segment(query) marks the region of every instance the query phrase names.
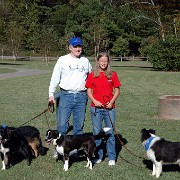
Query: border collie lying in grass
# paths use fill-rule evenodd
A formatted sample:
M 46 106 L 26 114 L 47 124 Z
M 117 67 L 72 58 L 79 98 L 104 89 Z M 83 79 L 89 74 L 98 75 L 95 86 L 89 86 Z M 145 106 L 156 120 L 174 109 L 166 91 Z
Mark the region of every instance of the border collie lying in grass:
M 56 150 L 59 154 L 63 155 L 64 165 L 64 170 L 67 171 L 69 167 L 69 156 L 71 151 L 75 150 L 79 151 L 77 150 L 83 149 L 87 158 L 87 163 L 86 167 L 90 167 L 88 168 L 92 169 L 92 159 L 94 155 L 94 152 L 96 147 L 95 143 L 95 139 L 101 138 L 105 136 L 105 132 L 109 131 L 110 128 L 104 128 L 102 132 L 98 135 L 94 137 L 83 134 L 84 135 L 60 135 L 57 130 L 48 130 L 46 133 L 46 137 L 45 141 L 48 143 L 53 142 L 53 146 L 54 144 L 56 146 Z
M 171 142 L 159 137 L 155 135 L 155 130 L 151 129 L 147 130 L 146 129 L 142 129 L 141 132 L 141 141 L 146 150 L 147 156 L 153 163 L 153 169 L 152 176 L 156 176 L 158 179 L 162 172 L 162 165 L 165 164 L 179 164 L 180 167 L 180 142 Z
M 2 170 L 9 169 L 12 164 L 13 166 L 12 161 L 14 157 L 15 159 L 15 156 L 19 156 L 21 153 L 21 157 L 22 155 L 27 159 L 27 163 L 28 167 L 31 163 L 32 159 L 32 153 L 31 148 L 28 144 L 28 142 L 24 136 L 23 136 L 19 133 L 15 131 L 10 129 L 10 128 L 3 129 L 5 130 L 0 129 L 0 151 L 2 162 Z
M 37 157 L 39 156 L 37 155 L 46 155 L 46 153 L 48 149 L 45 147 L 43 147 L 41 139 L 39 130 L 33 126 L 19 126 L 21 127 L 17 127 L 16 130 L 18 132 L 22 135 L 27 139 L 28 143 L 31 147 L 34 152 L 34 156 Z
M 23 154 L 28 161 L 28 164 L 29 166 L 32 159 L 35 155 L 36 158 L 39 154 L 41 155 L 45 155 L 47 151 L 47 148 L 43 147 L 42 144 L 39 130 L 33 126 L 21 126 L 17 128 L 13 127 L 9 127 L 5 125 L 1 125 L 3 126 L 0 126 L 0 149 L 2 160 L 2 169 L 8 169 L 10 166 L 13 156 L 16 157 L 17 153 Z

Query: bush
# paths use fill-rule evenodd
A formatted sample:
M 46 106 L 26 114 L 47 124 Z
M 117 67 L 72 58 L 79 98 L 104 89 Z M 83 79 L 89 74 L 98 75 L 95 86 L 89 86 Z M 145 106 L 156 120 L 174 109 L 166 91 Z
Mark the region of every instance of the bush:
M 119 37 L 114 43 L 114 45 L 112 49 L 111 50 L 113 54 L 113 55 L 118 56 L 120 56 L 127 55 L 129 52 L 128 48 L 129 44 L 127 40 L 122 38 L 123 37 Z
M 170 37 L 169 37 L 165 40 L 167 41 L 156 40 L 151 38 L 141 44 L 143 48 L 141 50 L 142 54 L 149 57 L 150 64 L 151 62 L 153 66 L 154 67 L 159 70 L 170 71 L 179 71 L 180 69 L 180 53 L 179 55 L 180 49 L 180 40 Z

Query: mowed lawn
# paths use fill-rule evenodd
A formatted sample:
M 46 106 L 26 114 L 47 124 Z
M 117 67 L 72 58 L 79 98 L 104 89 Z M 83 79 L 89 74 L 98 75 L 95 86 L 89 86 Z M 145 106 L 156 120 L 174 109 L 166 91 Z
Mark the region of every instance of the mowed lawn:
M 121 147 L 117 138 L 117 154 L 118 156 L 116 166 L 109 168 L 107 158 L 100 164 L 94 165 L 93 170 L 86 168 L 86 160 L 82 157 L 75 161 L 71 161 L 71 166 L 67 172 L 63 172 L 63 161 L 56 162 L 53 158 L 53 145 L 47 146 L 45 142 L 45 133 L 48 128 L 56 129 L 56 113 L 47 112 L 47 121 L 44 114 L 34 120 L 29 121 L 47 108 L 48 91 L 48 87 L 55 61 L 51 61 L 48 66 L 44 61 L 29 61 L 31 62 L 19 61 L 15 62 L 9 61 L 1 61 L 0 66 L 0 73 L 4 73 L 3 68 L 7 71 L 8 68 L 29 68 L 47 70 L 47 74 L 0 80 L 0 124 L 5 124 L 16 127 L 26 123 L 26 125 L 32 125 L 40 130 L 43 143 L 43 145 L 49 148 L 46 156 L 40 156 L 32 161 L 30 166 L 27 165 L 25 160 L 5 171 L 1 170 L 0 175 L 0 179 L 29 180 L 46 180 L 50 179 L 55 180 L 89 180 L 93 179 L 98 180 L 115 179 L 130 180 L 146 180 L 157 179 L 150 175 L 152 172 L 152 164 L 148 159 L 144 160 L 131 154 L 123 147 Z M 168 72 L 156 71 L 147 61 L 128 61 L 124 62 L 116 61 L 112 61 L 112 67 L 117 73 L 122 84 L 120 96 L 116 102 L 117 114 L 116 123 L 115 127 L 120 137 L 125 143 L 126 147 L 130 149 L 135 154 L 141 157 L 145 157 L 145 152 L 140 141 L 140 132 L 142 128 L 151 128 L 156 129 L 156 134 L 171 141 L 180 141 L 180 120 L 164 120 L 158 118 L 158 98 L 163 95 L 180 95 L 180 72 Z M 163 167 L 163 175 L 158 179 L 169 180 L 175 180 L 180 179 L 180 167 L 176 165 L 167 165 Z M 87 109 L 86 118 L 84 126 L 84 132 L 92 132 L 91 117 L 90 119 L 89 106 L 90 102 L 88 102 Z M 95 66 L 93 60 L 91 65 Z M 72 124 L 71 119 L 69 124 Z

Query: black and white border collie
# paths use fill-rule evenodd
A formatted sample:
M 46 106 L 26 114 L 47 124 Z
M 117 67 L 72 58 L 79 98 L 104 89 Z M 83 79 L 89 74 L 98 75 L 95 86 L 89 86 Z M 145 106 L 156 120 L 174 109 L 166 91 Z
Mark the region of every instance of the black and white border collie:
M 18 157 L 22 156 L 19 154 L 23 154 L 28 161 L 28 165 L 30 165 L 32 158 L 37 157 L 40 155 L 45 155 L 48 149 L 44 147 L 43 147 L 41 139 L 39 130 L 33 126 L 21 126 L 16 128 L 7 126 L 4 124 L 5 125 L 0 125 L 0 152 L 2 160 L 2 169 L 7 169 L 9 168 L 11 163 L 12 163 L 12 159 L 17 157 L 17 152 L 18 154 L 19 152 Z
M 45 141 L 48 143 L 52 142 L 56 147 L 56 151 L 63 156 L 64 164 L 63 170 L 67 171 L 69 167 L 69 157 L 72 151 L 77 151 L 83 149 L 87 158 L 87 163 L 86 167 L 90 167 L 88 168 L 92 170 L 92 159 L 94 155 L 94 152 L 96 147 L 95 143 L 95 139 L 105 137 L 105 132 L 109 131 L 111 129 L 109 128 L 103 128 L 103 131 L 98 135 L 94 137 L 95 136 L 84 135 L 86 134 L 80 135 L 63 135 L 59 134 L 57 130 L 49 130 L 46 132 L 46 136 Z
M 147 130 L 145 128 L 141 130 L 141 141 L 146 151 L 147 155 L 147 156 L 153 163 L 153 169 L 152 176 L 156 176 L 158 179 L 162 172 L 162 165 L 165 164 L 179 164 L 180 167 L 180 142 L 171 142 L 159 137 L 155 135 L 155 130 L 151 129 Z
M 12 159 L 16 157 L 15 156 L 23 155 L 27 160 L 27 165 L 29 166 L 31 163 L 33 157 L 32 153 L 31 148 L 28 143 L 27 139 L 18 132 L 13 129 L 15 128 L 10 128 L 6 127 L 4 130 L 1 126 L 0 131 L 0 151 L 2 162 L 2 170 L 9 169 L 12 164 Z

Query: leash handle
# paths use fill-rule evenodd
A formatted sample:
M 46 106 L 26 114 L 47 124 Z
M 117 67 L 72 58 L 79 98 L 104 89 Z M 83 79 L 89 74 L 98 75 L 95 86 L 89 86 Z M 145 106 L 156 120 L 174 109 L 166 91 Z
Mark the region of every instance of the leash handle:
M 48 110 L 52 113 L 53 113 L 55 109 L 54 104 L 53 100 L 52 102 L 51 100 L 48 104 Z
M 48 129 L 51 129 L 50 126 L 46 113 L 44 113 L 45 115 L 46 120 L 48 127 Z

